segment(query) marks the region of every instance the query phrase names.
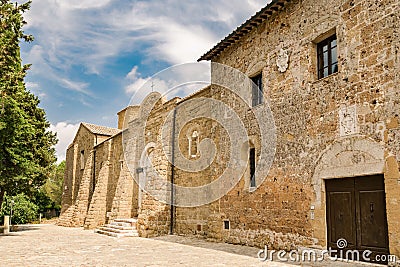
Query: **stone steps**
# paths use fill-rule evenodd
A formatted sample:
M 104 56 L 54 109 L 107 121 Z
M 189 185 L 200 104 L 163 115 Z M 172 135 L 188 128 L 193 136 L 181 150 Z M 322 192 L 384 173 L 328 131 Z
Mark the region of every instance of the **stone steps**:
M 104 227 L 116 229 L 121 230 L 136 230 L 136 226 L 129 226 L 125 225 L 123 226 L 111 224 L 107 224 L 102 227 Z
M 115 219 L 108 224 L 105 225 L 100 227 L 93 232 L 97 233 L 110 236 L 119 238 L 120 237 L 134 237 L 139 236 L 139 235 L 136 228 L 137 219 L 135 218 L 131 218 L 127 219 Z

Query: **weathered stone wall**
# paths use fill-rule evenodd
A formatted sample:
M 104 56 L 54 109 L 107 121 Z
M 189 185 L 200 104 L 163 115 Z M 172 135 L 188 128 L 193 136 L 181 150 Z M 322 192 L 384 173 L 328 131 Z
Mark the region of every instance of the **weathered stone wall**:
M 75 168 L 76 161 L 74 145 L 72 143 L 68 148 L 66 154 L 66 167 L 64 176 L 63 187 L 62 202 L 61 214 L 59 218 L 58 223 L 60 225 L 68 226 L 72 220 L 72 216 L 74 215 L 74 208 L 73 193 L 75 178 Z
M 137 215 L 137 194 L 138 189 L 124 161 L 122 145 L 122 133 L 112 137 L 104 135 L 93 134 L 82 125 L 67 152 L 66 163 L 66 170 L 64 184 L 62 204 L 62 211 L 58 224 L 65 226 L 83 226 L 90 229 L 106 223 L 109 219 L 118 218 L 130 218 Z
M 63 209 L 58 224 L 65 226 L 82 226 L 84 222 L 89 202 L 90 189 L 90 185 L 92 177 L 92 165 L 93 161 L 92 156 L 92 151 L 95 140 L 95 136 L 84 127 L 80 127 L 73 144 L 68 150 L 66 165 L 66 176 L 68 179 L 64 181 L 63 200 L 62 198 Z
M 137 118 L 139 114 L 140 106 L 129 106 L 118 112 L 118 129 L 125 129 L 128 125 L 129 122 Z
M 148 117 L 144 118 L 139 116 L 138 120 L 143 122 L 145 136 L 143 142 L 146 146 L 144 147 L 138 146 L 138 161 L 137 166 L 143 169 L 143 173 L 137 173 L 137 181 L 142 184 L 142 189 L 139 189 L 140 199 L 140 204 L 138 219 L 138 229 L 140 236 L 147 237 L 168 234 L 170 225 L 170 206 L 167 202 L 170 197 L 170 190 L 165 183 L 169 180 L 171 171 L 169 162 L 163 150 L 171 147 L 164 147 L 161 139 L 162 137 L 161 133 L 166 117 L 176 104 L 173 100 L 165 104 L 162 99 L 156 100 L 160 97 L 154 93 L 154 96 L 150 95 L 142 104 L 143 109 L 152 108 Z M 150 100 L 154 97 L 156 99 L 155 103 Z M 146 111 L 142 110 L 141 113 L 146 115 Z
M 138 186 L 131 175 L 124 158 L 122 144 L 122 133 L 113 138 L 111 152 L 112 150 L 111 160 L 112 170 L 110 174 L 114 179 L 114 180 L 109 177 L 108 184 L 109 184 L 107 196 L 107 212 L 111 212 L 109 219 L 120 218 L 126 218 L 137 217 L 138 201 Z
M 270 243 L 276 244 L 276 238 L 267 238 L 272 233 L 281 233 L 280 243 L 272 247 L 287 247 L 291 244 L 315 243 L 326 246 L 326 228 L 324 202 L 318 202 L 317 196 L 323 193 L 323 186 L 317 187 L 312 181 L 318 160 L 336 141 L 345 138 L 355 140 L 359 135 L 380 145 L 386 150 L 382 159 L 386 166 L 379 171 L 385 174 L 388 219 L 391 253 L 399 254 L 400 245 L 398 217 L 400 189 L 398 181 L 399 141 L 399 73 L 399 1 L 293 1 L 293 2 L 218 56 L 214 61 L 234 67 L 251 76 L 262 71 L 265 94 L 270 102 L 278 132 L 275 162 L 265 183 L 253 193 L 248 193 L 239 186 L 235 189 L 239 195 L 232 193 L 221 200 L 221 216 L 230 219 L 232 228 L 230 232 L 215 235 L 220 239 L 236 243 L 262 244 Z M 316 70 L 316 42 L 335 30 L 338 38 L 339 72 L 318 81 Z M 356 106 L 357 128 L 356 136 L 341 137 L 339 129 L 339 109 Z M 277 53 L 282 48 L 290 52 L 289 69 L 283 73 L 279 72 L 276 63 Z M 359 165 L 356 172 L 345 174 L 349 176 L 365 174 Z M 310 220 L 311 206 L 315 206 L 315 220 Z M 263 230 L 268 234 L 261 238 Z M 223 229 L 217 224 L 216 228 Z
M 174 183 L 178 186 L 187 187 L 200 187 L 206 185 L 216 179 L 213 173 L 213 169 L 220 169 L 224 163 L 228 158 L 223 155 L 223 150 L 216 138 L 216 128 L 219 124 L 215 121 L 210 119 L 211 109 L 212 105 L 192 100 L 211 97 L 211 88 L 207 88 L 200 91 L 178 103 L 176 110 L 176 116 L 175 151 Z M 174 217 L 174 233 L 181 235 L 205 235 L 208 231 L 208 226 L 207 222 L 209 214 L 214 208 L 215 204 L 210 203 L 205 205 L 194 207 L 176 207 Z M 204 148 L 202 150 L 200 142 L 208 138 L 214 141 L 216 154 L 211 160 L 211 164 L 206 164 L 204 169 L 200 171 L 195 171 L 180 159 L 188 160 L 197 167 L 201 165 L 200 161 L 205 158 L 211 158 L 211 150 Z M 189 197 L 195 199 L 200 196 L 192 195 Z M 207 197 L 207 194 L 202 194 L 202 197 Z M 175 197 L 179 198 L 179 194 Z
M 232 151 L 231 137 L 218 121 L 203 118 L 189 119 L 197 114 L 213 115 L 215 108 L 190 101 L 204 97 L 222 102 L 233 109 L 243 123 L 251 142 L 240 151 L 234 151 L 247 159 L 249 146 L 255 147 L 257 159 L 265 145 L 262 141 L 259 124 L 254 115 L 268 104 L 273 114 L 277 132 L 275 157 L 269 173 L 256 190 L 250 190 L 250 175 L 248 166 L 239 182 L 223 198 L 199 207 L 176 207 L 174 214 L 174 233 L 186 235 L 200 235 L 219 241 L 278 249 L 292 249 L 301 246 L 326 247 L 325 179 L 329 179 L 383 173 L 385 180 L 390 253 L 400 256 L 400 168 L 400 91 L 398 87 L 400 71 L 399 34 L 399 1 L 348 0 L 328 1 L 297 0 L 291 2 L 214 59 L 214 61 L 236 68 L 250 77 L 262 72 L 266 104 L 253 108 L 247 108 L 244 102 L 252 99 L 239 100 L 230 92 L 218 86 L 209 87 L 185 99 L 174 99 L 166 102 L 156 93 L 151 93 L 139 107 L 135 107 L 132 117 L 124 111 L 120 113 L 119 128 L 128 127 L 132 152 L 131 156 L 122 155 L 123 136 L 119 135 L 96 146 L 94 190 L 90 189 L 90 171 L 84 172 L 79 167 L 79 152 L 89 144 L 93 147 L 93 138 L 79 132 L 74 145 L 67 151 L 67 169 L 65 186 L 72 189 L 65 190 L 63 206 L 65 218 L 76 218 L 74 223 L 81 224 L 84 204 L 91 202 L 84 226 L 91 228 L 106 222 L 108 211 L 111 218 L 138 214 L 139 235 L 146 237 L 169 233 L 171 210 L 169 204 L 171 191 L 166 185 L 174 172 L 174 181 L 177 185 L 193 187 L 206 184 L 218 178 L 225 170 Z M 337 34 L 339 71 L 322 79 L 317 78 L 316 43 L 333 33 Z M 173 146 L 168 140 L 174 140 L 175 147 L 188 161 L 187 166 L 212 150 L 206 150 L 202 156 L 200 146 L 195 148 L 192 143 L 194 137 L 199 142 L 208 138 L 214 141 L 217 154 L 210 166 L 196 173 L 182 165 L 172 168 L 168 158 Z M 343 112 L 349 112 L 355 119 L 352 133 L 342 133 L 340 124 Z M 289 66 L 285 72 L 280 72 L 276 64 L 277 55 L 281 48 L 289 52 Z M 171 122 L 165 120 L 176 107 L 176 122 L 188 122 L 172 136 Z M 130 178 L 143 183 L 140 190 Z M 85 162 L 90 162 L 90 153 L 85 153 Z M 230 229 L 224 229 L 224 221 L 229 221 Z M 228 122 L 231 118 L 227 113 L 225 118 Z M 130 167 L 130 175 L 124 163 Z M 144 135 L 138 134 L 144 128 Z
M 134 181 L 124 161 L 122 145 L 122 134 L 119 134 L 94 147 L 96 157 L 95 164 L 95 171 L 94 190 L 91 199 L 85 223 L 85 228 L 91 229 L 107 223 L 111 220 L 117 218 L 131 218 L 137 216 L 137 190 L 137 185 Z
M 72 199 L 74 184 L 74 170 L 73 166 L 75 166 L 74 150 L 74 146 L 70 145 L 67 150 L 66 153 L 66 161 L 68 164 L 65 171 L 63 184 L 62 205 L 61 213 L 64 213 L 68 208 L 68 207 L 72 205 Z
M 85 228 L 88 229 L 94 228 L 107 222 L 107 202 L 108 188 L 113 186 L 113 181 L 108 181 L 116 178 L 111 175 L 112 163 L 111 165 L 112 143 L 112 138 L 96 146 L 96 157 L 94 169 L 96 174 L 95 179 L 95 185 L 93 193 L 90 204 L 88 210 L 87 217 L 85 221 Z

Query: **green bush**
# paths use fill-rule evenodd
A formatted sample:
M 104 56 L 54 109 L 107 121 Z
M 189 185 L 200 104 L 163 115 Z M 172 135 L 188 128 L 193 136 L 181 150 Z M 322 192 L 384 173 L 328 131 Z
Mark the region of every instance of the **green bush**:
M 12 209 L 13 211 L 12 224 L 23 224 L 31 222 L 38 218 L 38 206 L 31 202 L 26 195 L 22 194 L 13 197 L 7 196 L 5 197 L 0 214 L 0 219 L 3 224 L 4 215 L 11 215 L 11 202 L 13 199 L 14 203 Z

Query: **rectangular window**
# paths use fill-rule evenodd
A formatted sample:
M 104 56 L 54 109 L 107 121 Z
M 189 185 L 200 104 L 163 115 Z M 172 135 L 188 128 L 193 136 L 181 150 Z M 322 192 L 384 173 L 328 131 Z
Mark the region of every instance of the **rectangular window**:
M 255 174 L 255 148 L 250 148 L 249 155 L 250 174 L 250 187 L 256 187 Z
M 84 150 L 81 151 L 81 152 L 80 158 L 81 168 L 82 171 L 85 167 L 84 152 Z
M 337 39 L 336 35 L 334 35 L 317 44 L 318 62 L 318 78 L 320 79 L 325 77 L 331 74 L 338 72 L 337 46 Z
M 251 78 L 252 82 L 253 82 L 252 89 L 252 105 L 253 107 L 263 103 L 263 92 L 262 79 L 262 75 L 260 72 L 260 74 Z
M 230 221 L 228 220 L 224 220 L 224 228 L 225 230 L 229 230 L 230 228 Z

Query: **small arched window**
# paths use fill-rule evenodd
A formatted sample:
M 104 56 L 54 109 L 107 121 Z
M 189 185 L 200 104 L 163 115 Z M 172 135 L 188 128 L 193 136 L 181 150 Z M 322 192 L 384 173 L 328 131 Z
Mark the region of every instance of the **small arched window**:
M 192 159 L 193 158 L 197 156 L 198 148 L 198 143 L 199 135 L 197 131 L 193 131 L 193 132 L 189 137 L 189 155 Z

